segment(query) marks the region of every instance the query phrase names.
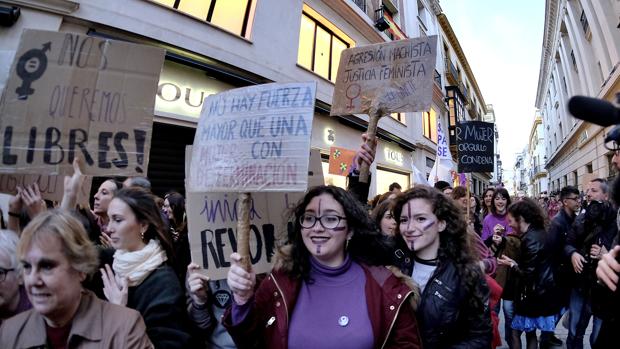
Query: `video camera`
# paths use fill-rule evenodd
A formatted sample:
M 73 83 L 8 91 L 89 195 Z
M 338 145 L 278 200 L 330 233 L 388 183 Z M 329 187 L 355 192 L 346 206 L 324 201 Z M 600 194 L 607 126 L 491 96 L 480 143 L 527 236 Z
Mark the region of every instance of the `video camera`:
M 620 109 L 613 104 L 607 101 L 595 98 L 583 96 L 573 96 L 568 103 L 568 109 L 573 116 L 579 119 L 605 127 L 615 125 L 617 125 L 608 132 L 605 138 L 605 148 L 615 151 L 620 150 Z M 620 105 L 620 93 L 616 94 L 617 101 Z

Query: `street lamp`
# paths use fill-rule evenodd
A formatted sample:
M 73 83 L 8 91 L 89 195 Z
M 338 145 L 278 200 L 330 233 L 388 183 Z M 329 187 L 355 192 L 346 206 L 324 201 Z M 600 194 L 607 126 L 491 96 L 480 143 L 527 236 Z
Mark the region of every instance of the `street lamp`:
M 450 144 L 452 145 L 456 145 L 456 128 L 457 124 L 461 122 L 464 118 L 464 113 L 465 111 L 463 101 L 464 97 L 460 90 L 458 86 L 446 86 L 446 94 L 447 96 L 445 100 L 448 106 L 449 123 L 448 127 Z

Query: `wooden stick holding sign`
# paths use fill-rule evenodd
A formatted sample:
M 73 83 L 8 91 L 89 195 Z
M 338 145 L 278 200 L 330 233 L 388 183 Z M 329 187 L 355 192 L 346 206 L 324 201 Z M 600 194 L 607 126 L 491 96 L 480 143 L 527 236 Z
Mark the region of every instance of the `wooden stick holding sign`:
M 379 120 L 384 114 L 381 109 L 376 109 L 375 111 L 370 113 L 367 134 L 366 144 L 372 148 L 370 149 L 374 149 L 375 144 L 377 143 L 376 136 L 378 125 Z M 368 183 L 370 172 L 370 164 L 364 161 L 362 161 L 360 169 L 359 182 L 364 183 Z
M 251 224 L 261 218 L 255 210 L 252 195 L 268 192 L 303 192 L 307 190 L 311 135 L 317 83 L 297 83 L 274 83 L 236 89 L 209 96 L 205 99 L 192 150 L 192 155 L 187 175 L 187 191 L 191 193 L 239 193 L 234 205 L 230 205 L 227 198 L 223 204 L 224 210 L 235 215 L 229 219 L 237 222 L 236 252 L 241 255 L 243 268 L 248 271 L 252 270 L 251 246 L 250 239 L 258 229 Z M 216 249 L 221 249 L 222 231 L 215 231 L 204 237 L 204 241 L 216 241 Z M 204 198 L 204 212 L 214 212 L 218 206 L 211 210 L 207 209 L 208 200 Z M 219 259 L 220 266 L 230 264 L 223 259 Z M 206 219 L 217 220 L 216 213 Z M 210 265 L 202 264 L 207 271 Z
M 432 102 L 433 76 L 435 67 L 437 47 L 437 36 L 401 40 L 346 49 L 342 52 L 337 75 L 330 116 L 357 113 L 361 113 L 369 115 L 367 144 L 376 142 L 377 126 L 380 118 L 384 115 L 395 112 L 405 112 L 428 111 Z M 362 164 L 359 181 L 368 183 L 369 165 Z
M 251 271 L 250 246 L 250 213 L 252 197 L 250 193 L 240 193 L 238 197 L 238 210 L 239 214 L 237 224 L 237 252 L 241 257 L 241 264 L 244 269 L 249 272 Z

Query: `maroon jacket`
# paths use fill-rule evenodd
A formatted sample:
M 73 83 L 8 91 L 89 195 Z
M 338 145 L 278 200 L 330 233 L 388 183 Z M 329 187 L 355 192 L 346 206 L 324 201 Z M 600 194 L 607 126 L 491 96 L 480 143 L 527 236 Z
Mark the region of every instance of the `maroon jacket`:
M 360 264 L 365 272 L 366 278 L 365 294 L 375 341 L 374 348 L 421 348 L 421 339 L 412 304 L 419 295 L 400 278 L 387 268 Z M 281 271 L 276 270 L 271 273 L 260 285 L 254 296 L 254 305 L 244 322 L 232 327 L 232 312 L 230 307 L 226 312 L 222 322 L 239 348 L 255 348 L 257 343 L 259 348 L 284 349 L 288 347 L 288 332 L 289 320 L 292 314 L 301 285 L 301 280 L 291 278 Z

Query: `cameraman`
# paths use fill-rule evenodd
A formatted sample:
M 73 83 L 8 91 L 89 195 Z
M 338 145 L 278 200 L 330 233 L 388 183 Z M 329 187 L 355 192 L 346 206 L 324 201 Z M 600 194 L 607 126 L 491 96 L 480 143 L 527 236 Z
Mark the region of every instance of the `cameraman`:
M 596 265 L 602 254 L 611 248 L 612 242 L 617 233 L 616 216 L 616 211 L 608 200 L 608 185 L 604 179 L 597 178 L 589 182 L 587 194 L 589 203 L 585 210 L 585 213 L 577 217 L 568 235 L 564 251 L 566 256 L 570 259 L 575 273 L 573 287 L 570 297 L 569 307 L 570 317 L 569 335 L 567 339 L 567 348 L 583 348 L 583 337 L 591 316 L 593 316 L 593 328 L 589 343 L 594 346 L 602 321 L 596 312 L 593 315 L 592 292 L 596 286 Z
M 617 345 L 617 329 L 620 328 L 620 294 L 617 288 L 620 271 L 620 263 L 617 262 L 620 257 L 620 247 L 618 244 L 620 233 L 619 231 L 612 245 L 615 246 L 610 252 L 604 254 L 598 264 L 596 273 L 602 284 L 608 288 L 596 295 L 606 304 L 607 310 L 603 319 L 603 323 L 593 349 L 611 348 Z M 616 177 L 611 192 L 611 196 L 616 205 L 620 205 L 620 177 Z M 614 150 L 613 162 L 616 167 L 620 169 L 620 150 Z

